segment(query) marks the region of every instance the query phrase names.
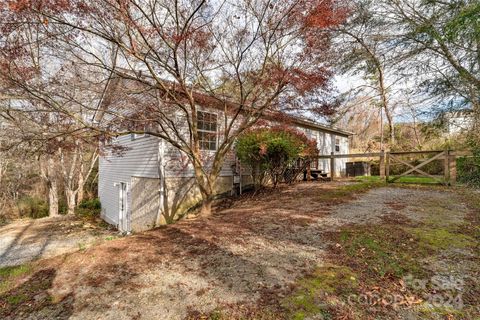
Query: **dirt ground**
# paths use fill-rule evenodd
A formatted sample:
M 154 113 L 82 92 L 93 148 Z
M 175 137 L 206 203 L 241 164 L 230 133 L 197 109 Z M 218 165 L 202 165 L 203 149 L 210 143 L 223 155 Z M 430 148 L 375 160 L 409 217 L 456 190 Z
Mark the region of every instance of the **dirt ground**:
M 52 218 L 45 218 L 34 220 L 30 219 L 16 221 L 0 228 L 0 267 L 19 265 L 33 260 L 46 258 L 82 249 L 114 233 L 110 232 L 91 223 L 87 223 L 74 217 L 61 216 Z
M 109 241 L 78 252 L 40 261 L 28 267 L 23 274 L 13 276 L 0 292 L 0 314 L 3 319 L 229 319 L 236 313 L 247 319 L 273 319 L 284 318 L 307 319 L 322 319 L 333 318 L 320 315 L 309 317 L 305 315 L 317 309 L 303 307 L 306 313 L 289 314 L 282 307 L 299 286 L 299 281 L 332 261 L 332 246 L 342 247 L 332 239 L 332 233 L 353 226 L 379 226 L 387 220 L 408 220 L 412 225 L 424 223 L 425 211 L 440 210 L 447 224 L 462 224 L 471 211 L 456 193 L 442 189 L 376 187 L 365 193 L 360 189 L 342 189 L 345 184 L 337 183 L 302 183 L 262 195 L 234 202 L 208 219 L 188 220 L 173 225 L 128 237 Z M 447 272 L 452 272 L 451 260 L 442 256 L 434 262 L 425 261 L 424 267 L 443 272 L 446 264 L 451 266 Z M 418 313 L 403 310 L 394 312 L 398 317 L 415 319 Z M 460 253 L 469 261 L 475 250 L 469 248 Z M 455 262 L 466 266 L 464 272 L 474 272 L 467 263 Z M 337 318 L 356 319 L 349 315 Z M 232 315 L 222 318 L 221 314 Z

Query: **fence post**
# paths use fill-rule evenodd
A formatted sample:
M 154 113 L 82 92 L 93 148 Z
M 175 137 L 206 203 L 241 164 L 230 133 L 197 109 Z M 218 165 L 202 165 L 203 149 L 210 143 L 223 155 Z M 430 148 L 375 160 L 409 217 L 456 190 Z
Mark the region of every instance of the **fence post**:
M 387 152 L 386 157 L 386 163 L 385 176 L 387 184 L 389 182 L 390 168 L 390 152 Z
M 334 152 L 331 152 L 330 161 L 330 171 L 331 181 L 335 180 L 334 179 L 335 173 L 335 163 Z
M 380 158 L 379 163 L 379 171 L 381 179 L 385 179 L 385 151 L 383 150 L 381 150 Z
M 449 172 L 450 178 L 449 176 L 450 181 L 450 185 L 455 185 L 456 183 L 457 172 L 456 163 L 456 154 L 454 154 L 449 157 Z
M 449 185 L 450 183 L 450 153 L 448 149 L 445 149 L 444 154 L 444 178 L 445 184 Z

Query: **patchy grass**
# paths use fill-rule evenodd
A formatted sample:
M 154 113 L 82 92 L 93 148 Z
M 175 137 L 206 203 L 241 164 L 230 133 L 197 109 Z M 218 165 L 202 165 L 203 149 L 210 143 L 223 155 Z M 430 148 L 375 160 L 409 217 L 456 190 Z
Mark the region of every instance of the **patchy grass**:
M 359 183 L 347 185 L 343 186 L 339 188 L 339 191 L 348 192 L 365 192 L 373 188 L 375 188 L 385 186 L 385 182 L 380 180 L 376 181 L 372 180 L 368 180 L 364 181 L 360 181 Z
M 476 241 L 471 237 L 458 232 L 452 232 L 444 228 L 434 228 L 432 229 L 428 227 L 409 228 L 410 232 L 419 240 L 421 245 L 426 247 L 429 249 L 439 251 L 437 250 L 452 249 L 464 249 L 469 247 L 473 247 L 476 245 Z
M 415 310 L 414 314 L 423 319 L 479 319 L 478 300 L 480 293 L 480 286 L 476 280 L 466 280 L 463 295 L 464 308 L 460 309 L 445 305 L 432 305 L 428 300 L 430 295 L 452 294 L 454 299 L 457 292 L 443 291 L 430 285 L 423 289 L 408 286 L 403 280 L 409 278 L 427 280 L 439 274 L 432 269 L 432 264 L 451 266 L 450 271 L 458 271 L 457 276 L 473 278 L 480 273 L 478 250 L 480 246 L 480 196 L 478 192 L 462 188 L 456 189 L 456 195 L 452 190 L 441 187 L 446 197 L 438 199 L 429 199 L 417 204 L 414 209 L 420 221 L 413 222 L 405 217 L 390 222 L 387 218 L 381 225 L 351 225 L 343 227 L 340 231 L 332 233 L 330 239 L 334 244 L 330 246 L 330 264 L 327 271 L 316 273 L 298 281 L 298 288 L 286 299 L 289 312 L 293 319 L 314 319 L 347 318 L 401 318 L 398 308 L 381 299 L 366 303 L 351 297 L 390 297 L 394 295 L 401 297 L 403 306 Z M 357 180 L 362 183 L 353 186 L 353 191 L 363 185 L 379 183 L 378 177 L 363 177 Z M 459 261 L 473 266 L 472 273 L 466 274 L 460 266 Z M 401 210 L 413 210 L 405 206 L 398 206 L 397 215 L 402 216 Z M 465 216 L 465 208 L 462 208 L 461 200 L 471 209 L 469 214 Z M 352 284 L 344 281 L 350 276 L 356 280 Z M 347 186 L 336 193 L 352 188 Z
M 269 310 L 268 308 L 257 306 L 257 308 L 252 308 L 251 306 L 241 305 L 237 305 L 233 308 L 224 309 L 218 308 L 210 312 L 205 314 L 194 310 L 189 310 L 188 314 L 185 319 L 188 320 L 245 320 L 249 319 L 256 320 L 281 320 L 283 319 L 288 320 L 277 310 Z
M 355 177 L 355 180 L 359 182 L 373 182 L 371 183 L 378 182 L 383 182 L 386 180 L 384 179 L 383 179 L 379 176 L 357 176 L 359 177 Z
M 86 250 L 86 244 L 81 242 L 78 243 L 79 251 L 83 251 Z
M 430 319 L 434 320 L 439 318 L 439 316 L 445 319 L 469 319 L 465 313 L 460 310 L 451 307 L 443 306 L 429 306 L 424 304 L 419 307 L 417 311 L 421 315 L 421 319 Z
M 4 267 L 0 268 L 0 280 L 1 278 L 10 277 L 15 277 L 26 273 L 30 271 L 30 269 L 29 265 L 21 265 L 17 266 L 12 266 Z
M 426 258 L 435 259 L 446 249 L 472 249 L 480 243 L 470 236 L 426 225 L 421 227 L 412 228 L 396 225 L 385 224 L 380 226 L 350 226 L 333 235 L 333 240 L 338 243 L 332 246 L 330 253 L 330 265 L 323 269 L 317 269 L 314 274 L 298 281 L 298 288 L 288 298 L 287 310 L 292 315 L 292 319 L 306 319 L 312 316 L 321 315 L 320 319 L 329 319 L 338 314 L 353 314 L 355 318 L 369 318 L 370 314 L 380 317 L 391 317 L 396 314 L 391 304 L 382 305 L 382 300 L 368 305 L 358 299 L 351 297 L 390 297 L 394 295 L 405 297 L 405 302 L 421 306 L 417 312 L 425 319 L 436 319 L 440 316 L 449 319 L 453 316 L 459 319 L 470 319 L 475 312 L 465 314 L 460 310 L 445 306 L 433 306 L 423 303 L 426 292 L 404 286 L 403 279 L 410 277 L 414 279 L 429 279 L 433 275 L 423 262 Z M 467 290 L 474 296 L 478 290 L 477 283 Z M 475 302 L 469 302 L 475 306 Z M 471 305 L 468 310 L 472 311 Z
M 17 305 L 24 302 L 28 300 L 28 297 L 24 294 L 20 294 L 16 295 L 12 295 L 7 297 L 7 302 L 12 305 Z
M 365 278 L 376 282 L 389 277 L 395 277 L 400 278 L 408 274 L 423 275 L 421 264 L 419 263 L 418 243 L 403 229 L 393 225 L 385 225 L 380 228 L 374 227 L 350 227 L 340 232 L 336 239 L 341 246 L 339 253 L 343 252 L 346 256 L 347 263 L 353 266 L 355 269 L 362 270 L 366 277 Z
M 421 176 L 404 176 L 395 181 L 395 182 L 409 184 L 441 184 L 439 181 L 429 177 Z M 443 178 L 439 177 L 440 181 Z
M 396 180 L 395 183 L 412 184 L 440 184 L 438 181 L 430 177 L 422 176 L 405 176 Z M 375 182 L 385 181 L 379 176 L 359 176 L 361 177 L 356 177 L 356 180 L 359 181 L 366 182 L 364 181 Z M 393 176 L 389 177 L 393 179 Z
M 462 226 L 462 233 L 467 234 L 475 240 L 480 245 L 480 190 L 464 187 L 458 187 L 454 190 L 459 197 L 467 206 L 470 210 L 470 212 L 465 219 L 469 222 Z
M 378 180 L 367 180 L 362 181 L 362 180 L 355 181 L 354 183 L 342 185 L 336 188 L 332 189 L 328 189 L 323 192 L 316 195 L 317 200 L 327 203 L 333 203 L 337 204 L 341 202 L 355 198 L 359 194 L 364 193 L 374 188 L 385 186 L 385 182 Z
M 356 293 L 358 286 L 358 281 L 357 276 L 349 267 L 343 266 L 328 265 L 317 268 L 312 274 L 298 282 L 297 286 L 292 295 L 291 295 L 283 301 L 283 305 L 288 311 L 292 319 L 301 320 L 305 319 L 310 316 L 322 314 L 323 319 L 332 317 L 331 310 L 339 296 L 344 297 L 350 294 Z
M 4 267 L 0 268 L 0 294 L 1 294 L 9 290 L 13 285 L 13 280 L 19 277 L 26 275 L 31 272 L 31 267 L 27 264 L 24 265 Z
M 59 306 L 54 313 L 49 315 L 45 314 L 40 318 L 49 319 L 67 319 L 71 313 L 71 300 L 67 297 L 56 303 L 53 302 L 53 299 L 48 290 L 51 289 L 56 273 L 54 269 L 45 269 L 34 272 L 36 273 L 31 272 L 15 286 L 10 288 L 6 291 L 0 293 L 0 319 L 11 319 L 24 318 L 19 316 L 27 315 L 39 310 L 47 310 L 56 304 Z M 23 311 L 19 315 L 19 310 Z

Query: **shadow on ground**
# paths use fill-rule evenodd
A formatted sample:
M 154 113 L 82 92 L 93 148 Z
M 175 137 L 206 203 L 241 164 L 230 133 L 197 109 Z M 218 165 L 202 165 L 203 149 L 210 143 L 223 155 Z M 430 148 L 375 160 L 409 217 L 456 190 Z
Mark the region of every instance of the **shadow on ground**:
M 20 285 L 0 295 L 0 319 L 24 319 L 35 313 L 38 315 L 34 318 L 41 319 L 67 319 L 72 315 L 74 298 L 73 294 L 69 294 L 60 301 L 55 301 L 50 292 L 56 275 L 56 270 L 52 268 L 43 269 L 31 275 Z
M 35 267 L 36 275 L 45 270 L 44 278 L 50 279 L 48 286 L 52 288 L 51 301 L 61 301 L 57 304 L 42 302 L 32 311 L 35 316 L 41 316 L 45 312 L 58 312 L 53 314 L 66 315 L 74 304 L 71 319 L 89 319 L 93 318 L 112 319 L 184 319 L 192 311 L 196 314 L 208 313 L 217 308 L 242 305 L 248 305 L 259 309 L 278 305 L 279 301 L 292 291 L 292 286 L 297 279 L 309 273 L 325 261 L 325 249 L 329 245 L 327 233 L 344 223 L 356 223 L 356 217 L 362 212 L 362 223 L 371 223 L 376 220 L 365 220 L 363 214 L 378 215 L 391 211 L 387 192 L 377 194 L 377 203 L 357 203 L 341 212 L 336 212 L 336 205 L 343 200 L 334 194 L 329 198 L 325 196 L 334 184 L 323 184 L 305 183 L 279 190 L 272 194 L 235 203 L 231 208 L 222 211 L 210 218 L 188 221 L 125 238 L 112 241 L 76 253 L 41 261 Z M 412 202 L 418 191 L 408 192 L 407 204 Z M 13 290 L 1 296 L 3 301 L 17 292 Z M 37 284 L 29 282 L 22 291 Z

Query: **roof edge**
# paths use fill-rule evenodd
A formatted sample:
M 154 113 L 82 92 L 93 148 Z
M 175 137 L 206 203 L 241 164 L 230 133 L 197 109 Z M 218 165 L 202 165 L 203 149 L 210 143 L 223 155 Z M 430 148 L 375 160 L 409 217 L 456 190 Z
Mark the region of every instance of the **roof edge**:
M 297 124 L 317 129 L 334 133 L 347 137 L 354 135 L 354 133 L 340 129 L 326 125 L 322 125 L 312 121 L 305 119 L 301 119 L 293 116 L 292 121 Z
M 290 115 L 286 113 L 282 113 L 282 115 L 290 119 L 294 123 L 301 126 L 313 128 L 319 130 L 337 134 L 341 136 L 348 137 L 354 135 L 354 133 L 340 129 L 330 126 L 317 123 L 311 120 L 300 118 L 296 116 Z M 146 84 L 139 80 L 137 75 L 131 75 L 123 70 L 122 71 L 113 73 L 106 88 L 105 97 L 103 97 L 101 105 L 109 103 L 109 95 L 116 89 L 119 84 L 119 80 L 128 80 L 137 81 L 144 84 Z M 272 114 L 264 113 L 261 117 L 267 118 L 272 117 L 273 119 L 274 115 Z M 195 92 L 200 96 L 204 98 L 206 97 L 213 98 L 203 93 Z M 227 100 L 223 102 L 227 102 L 230 103 L 232 107 L 236 107 L 234 102 Z M 103 110 L 98 110 L 99 114 L 103 116 Z M 201 105 L 200 101 L 197 102 Z M 144 76 L 142 77 L 149 78 Z M 172 90 L 176 90 L 175 88 Z

